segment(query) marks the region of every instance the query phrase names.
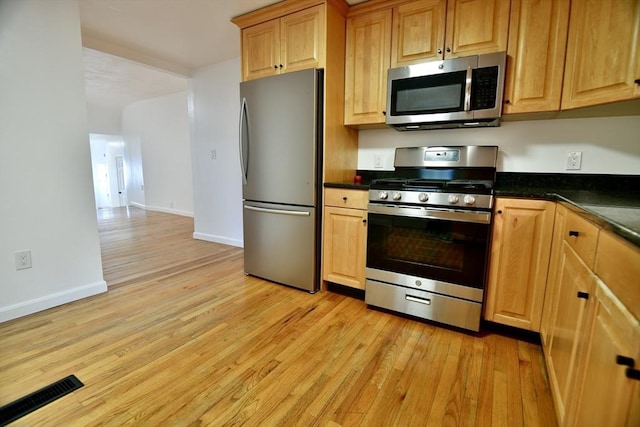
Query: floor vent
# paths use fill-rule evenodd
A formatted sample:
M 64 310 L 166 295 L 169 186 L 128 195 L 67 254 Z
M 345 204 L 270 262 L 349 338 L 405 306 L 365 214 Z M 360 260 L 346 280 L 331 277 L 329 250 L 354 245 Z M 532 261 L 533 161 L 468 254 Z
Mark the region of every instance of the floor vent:
M 80 388 L 84 385 L 75 375 L 71 375 L 4 406 L 0 407 L 0 426 L 4 426 L 76 390 Z

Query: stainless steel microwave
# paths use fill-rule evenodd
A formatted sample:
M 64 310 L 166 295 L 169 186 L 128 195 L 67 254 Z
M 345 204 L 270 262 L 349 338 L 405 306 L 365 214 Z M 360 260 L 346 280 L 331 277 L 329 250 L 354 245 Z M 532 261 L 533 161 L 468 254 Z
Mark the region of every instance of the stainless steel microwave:
M 398 130 L 412 130 L 446 128 L 490 126 L 499 126 L 502 112 L 502 104 L 506 58 L 506 52 L 494 53 L 428 62 L 390 69 L 388 75 L 386 123 Z

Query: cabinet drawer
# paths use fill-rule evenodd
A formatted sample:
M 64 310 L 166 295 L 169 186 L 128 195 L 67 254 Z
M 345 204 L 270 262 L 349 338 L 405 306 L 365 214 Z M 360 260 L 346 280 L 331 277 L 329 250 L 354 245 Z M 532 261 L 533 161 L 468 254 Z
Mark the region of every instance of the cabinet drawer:
M 566 219 L 564 231 L 564 239 L 576 252 L 590 269 L 593 269 L 597 243 L 598 239 L 599 227 L 575 213 L 568 211 Z
M 607 232 L 602 232 L 599 237 L 597 247 L 597 253 L 595 263 L 595 274 L 600 278 L 635 317 L 640 319 L 640 283 L 638 279 L 640 276 L 640 249 Z
M 332 206 L 366 210 L 368 203 L 368 191 L 363 190 L 343 189 L 327 188 L 325 191 L 325 197 L 324 204 L 328 206 Z

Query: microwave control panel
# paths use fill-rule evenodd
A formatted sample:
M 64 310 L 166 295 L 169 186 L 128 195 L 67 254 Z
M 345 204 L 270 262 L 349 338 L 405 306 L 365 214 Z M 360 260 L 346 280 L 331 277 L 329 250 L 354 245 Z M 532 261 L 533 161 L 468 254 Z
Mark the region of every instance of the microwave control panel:
M 472 71 L 472 82 L 471 105 L 471 110 L 493 109 L 496 105 L 496 99 L 498 79 L 498 66 L 492 66 L 494 67 L 479 68 Z

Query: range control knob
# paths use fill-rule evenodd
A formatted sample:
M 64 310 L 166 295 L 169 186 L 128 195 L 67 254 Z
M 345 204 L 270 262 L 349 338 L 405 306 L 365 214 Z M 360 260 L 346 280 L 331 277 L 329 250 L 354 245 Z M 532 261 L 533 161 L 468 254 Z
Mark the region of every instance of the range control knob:
M 459 199 L 459 196 L 454 194 L 452 194 L 448 196 L 448 202 L 452 204 L 454 204 L 458 203 Z
M 420 193 L 418 196 L 419 201 L 422 202 L 427 202 L 429 198 L 428 194 L 426 193 Z
M 385 200 L 388 198 L 388 193 L 385 191 L 380 191 L 378 195 L 380 199 Z
M 393 196 L 393 200 L 397 200 L 396 201 L 401 199 L 401 193 L 399 192 L 394 192 Z
M 476 199 L 474 196 L 470 195 L 465 195 L 463 200 L 466 205 L 472 205 L 475 203 Z

